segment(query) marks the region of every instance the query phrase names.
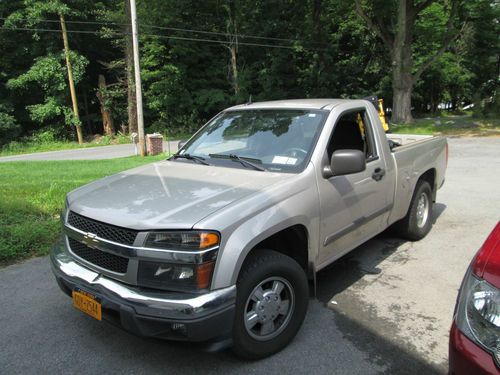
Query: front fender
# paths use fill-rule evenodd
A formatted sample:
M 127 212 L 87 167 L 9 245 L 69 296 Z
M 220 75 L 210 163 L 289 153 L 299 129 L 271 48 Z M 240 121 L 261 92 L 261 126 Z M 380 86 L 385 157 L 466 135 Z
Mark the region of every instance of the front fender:
M 315 263 L 319 247 L 319 223 L 320 211 L 317 185 L 315 181 L 315 168 L 311 162 L 306 169 L 301 173 L 292 177 L 284 175 L 281 181 L 258 191 L 208 216 L 196 224 L 193 228 L 217 230 L 221 233 L 221 242 L 211 285 L 211 290 L 227 287 L 235 284 L 242 265 L 249 252 L 259 243 L 274 234 L 293 225 L 303 225 L 308 231 L 308 255 L 309 263 Z
M 273 235 L 289 227 L 300 224 L 306 227 L 310 233 L 312 227 L 317 227 L 317 220 L 308 217 L 304 215 L 290 217 L 284 210 L 274 206 L 273 208 L 266 210 L 251 218 L 236 229 L 227 240 L 218 258 L 214 274 L 214 279 L 212 283 L 212 288 L 216 289 L 235 284 L 244 261 L 251 250 L 259 243 Z M 318 236 L 308 234 L 308 252 L 309 262 L 314 262 L 315 258 L 315 252 L 310 249 L 317 249 Z

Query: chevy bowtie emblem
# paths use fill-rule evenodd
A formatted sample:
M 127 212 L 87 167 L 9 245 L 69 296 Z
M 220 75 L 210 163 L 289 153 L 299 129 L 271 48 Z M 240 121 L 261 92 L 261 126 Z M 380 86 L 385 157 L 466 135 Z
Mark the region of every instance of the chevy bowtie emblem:
M 98 243 L 99 245 L 99 240 L 97 239 L 97 235 L 89 232 L 85 234 L 82 240 L 82 242 L 86 245 L 91 248 L 97 248 Z

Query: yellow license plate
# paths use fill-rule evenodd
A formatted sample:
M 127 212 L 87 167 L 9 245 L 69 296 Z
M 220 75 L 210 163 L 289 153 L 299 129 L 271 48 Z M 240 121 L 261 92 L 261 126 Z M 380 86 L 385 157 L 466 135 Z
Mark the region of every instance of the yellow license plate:
M 78 290 L 73 290 L 72 293 L 73 306 L 77 309 L 83 312 L 100 321 L 101 321 L 102 317 L 101 304 L 97 301 L 96 297 L 84 291 Z

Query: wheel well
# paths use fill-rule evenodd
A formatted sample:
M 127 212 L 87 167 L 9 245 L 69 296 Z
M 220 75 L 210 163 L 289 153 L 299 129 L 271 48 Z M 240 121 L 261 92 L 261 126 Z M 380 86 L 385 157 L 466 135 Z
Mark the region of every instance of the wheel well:
M 250 252 L 250 254 L 257 249 L 270 249 L 281 253 L 292 258 L 303 268 L 306 273 L 308 272 L 308 238 L 307 229 L 302 225 L 294 225 L 278 232 L 265 239 L 256 245 Z
M 436 173 L 435 169 L 430 169 L 420 176 L 419 180 L 423 180 L 428 182 L 430 185 L 432 191 L 433 201 L 435 201 L 436 197 L 436 190 L 435 181 Z

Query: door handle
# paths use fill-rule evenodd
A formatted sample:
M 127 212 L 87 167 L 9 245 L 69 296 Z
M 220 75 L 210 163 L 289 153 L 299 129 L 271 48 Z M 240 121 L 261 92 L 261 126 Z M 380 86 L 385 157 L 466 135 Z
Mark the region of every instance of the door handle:
M 372 178 L 376 181 L 380 181 L 385 175 L 385 170 L 381 168 L 376 168 L 373 173 L 372 176 Z

